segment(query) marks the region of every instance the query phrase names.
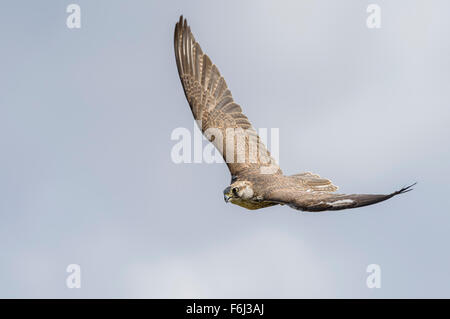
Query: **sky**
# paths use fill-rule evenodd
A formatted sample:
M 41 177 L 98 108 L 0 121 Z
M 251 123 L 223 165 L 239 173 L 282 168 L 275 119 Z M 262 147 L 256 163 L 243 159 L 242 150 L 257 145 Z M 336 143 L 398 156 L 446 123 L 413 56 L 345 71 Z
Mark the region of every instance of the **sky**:
M 450 188 L 448 184 L 450 156 L 450 3 L 446 1 L 353 1 L 349 0 L 167 1 L 9 1 L 0 3 L 0 217 L 0 298 L 449 298 Z M 337 212 L 306 213 L 279 206 L 252 211 L 224 202 L 222 192 L 231 178 L 225 164 L 174 163 L 170 154 L 176 142 L 170 136 L 179 127 L 193 131 L 193 119 L 178 78 L 173 49 L 173 29 L 181 13 L 186 17 L 198 42 L 223 74 L 236 102 L 240 104 L 255 128 L 279 128 L 279 163 L 286 175 L 310 171 L 332 180 L 342 193 L 388 193 L 417 181 L 414 191 L 373 206 Z M 66 7 L 73 2 L 81 7 L 81 28 L 68 29 Z M 381 28 L 367 28 L 367 5 L 374 3 L 381 8 Z M 367 287 L 367 266 L 379 264 L 381 288 Z M 67 266 L 80 265 L 80 288 L 69 288 Z

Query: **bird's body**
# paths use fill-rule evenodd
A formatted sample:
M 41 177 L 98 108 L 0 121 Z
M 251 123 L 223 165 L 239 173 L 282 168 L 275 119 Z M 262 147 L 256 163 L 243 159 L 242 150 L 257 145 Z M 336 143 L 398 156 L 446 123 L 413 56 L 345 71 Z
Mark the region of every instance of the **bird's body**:
M 195 40 L 186 21 L 181 17 L 175 28 L 174 44 L 177 67 L 184 91 L 194 117 L 203 133 L 216 147 L 222 154 L 232 175 L 231 184 L 224 191 L 224 197 L 225 201 L 253 210 L 273 206 L 278 204 L 287 205 L 298 210 L 309 211 L 339 210 L 364 206 L 380 202 L 410 190 L 412 185 L 393 193 L 384 195 L 366 194 L 336 194 L 337 187 L 329 180 L 308 172 L 289 176 L 283 175 L 282 171 L 270 154 L 238 104 L 234 102 L 232 95 L 224 79 L 217 68 L 203 51 Z

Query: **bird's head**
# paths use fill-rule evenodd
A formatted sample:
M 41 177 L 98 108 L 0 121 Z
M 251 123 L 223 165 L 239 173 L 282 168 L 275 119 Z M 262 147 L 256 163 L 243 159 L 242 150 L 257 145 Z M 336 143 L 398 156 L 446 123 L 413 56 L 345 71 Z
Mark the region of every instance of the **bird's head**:
M 227 202 L 237 203 L 241 201 L 246 201 L 251 200 L 254 194 L 253 188 L 252 187 L 252 183 L 248 181 L 237 181 L 232 184 L 223 191 L 224 195 L 224 199 L 226 203 Z

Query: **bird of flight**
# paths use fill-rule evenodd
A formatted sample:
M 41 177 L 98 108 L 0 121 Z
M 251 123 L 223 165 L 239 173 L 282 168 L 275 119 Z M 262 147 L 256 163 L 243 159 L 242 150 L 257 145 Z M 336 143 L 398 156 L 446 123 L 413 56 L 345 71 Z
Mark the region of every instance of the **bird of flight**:
M 175 57 L 179 75 L 184 91 L 194 117 L 203 133 L 215 146 L 219 150 L 227 164 L 231 174 L 231 184 L 223 191 L 225 201 L 253 210 L 280 204 L 289 206 L 295 209 L 303 211 L 314 211 L 339 210 L 360 207 L 375 204 L 411 190 L 414 184 L 389 194 L 336 194 L 337 187 L 329 180 L 308 172 L 287 176 L 283 173 L 262 142 L 239 105 L 234 102 L 232 95 L 218 69 L 204 53 L 191 32 L 186 20 L 181 16 L 175 27 L 174 40 Z M 244 143 L 237 143 L 238 139 Z M 251 151 L 256 148 L 256 153 Z

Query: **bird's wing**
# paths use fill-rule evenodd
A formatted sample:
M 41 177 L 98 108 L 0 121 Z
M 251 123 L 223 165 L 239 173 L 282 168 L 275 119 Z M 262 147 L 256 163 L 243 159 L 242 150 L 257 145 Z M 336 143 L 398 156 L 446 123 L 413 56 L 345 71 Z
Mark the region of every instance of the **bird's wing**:
M 415 184 L 413 184 L 390 194 L 383 195 L 379 194 L 353 194 L 349 195 L 341 194 L 336 194 L 325 192 L 319 192 L 303 190 L 297 188 L 280 186 L 279 188 L 273 190 L 263 197 L 265 201 L 270 201 L 281 204 L 285 204 L 293 208 L 298 210 L 316 212 L 330 210 L 339 210 L 360 207 L 374 204 L 388 199 L 400 194 L 410 191 Z
M 181 16 L 179 22 L 175 25 L 174 44 L 176 61 L 179 74 L 186 96 L 194 117 L 203 133 L 216 147 L 221 153 L 230 170 L 231 174 L 235 177 L 242 173 L 257 170 L 262 173 L 273 174 L 281 174 L 279 167 L 271 156 L 264 144 L 260 140 L 258 134 L 242 111 L 241 107 L 234 102 L 232 95 L 218 69 L 211 61 L 207 55 L 203 53 L 201 47 L 195 40 L 185 19 Z

